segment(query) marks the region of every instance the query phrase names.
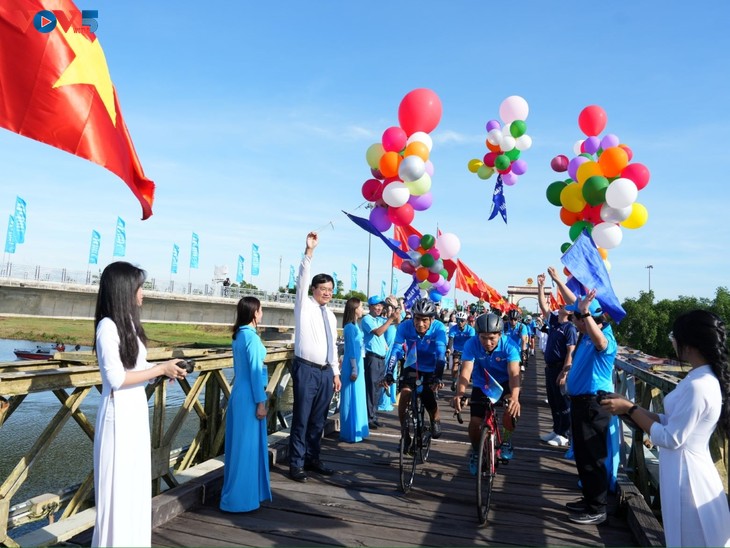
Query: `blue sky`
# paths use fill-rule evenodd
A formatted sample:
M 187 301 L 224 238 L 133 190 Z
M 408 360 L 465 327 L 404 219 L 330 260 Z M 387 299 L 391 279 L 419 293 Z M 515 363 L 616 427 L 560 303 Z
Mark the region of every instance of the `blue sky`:
M 125 118 L 146 173 L 157 185 L 153 217 L 143 222 L 138 202 L 120 179 L 94 164 L 4 130 L 0 131 L 0 213 L 11 214 L 17 194 L 29 204 L 26 240 L 7 261 L 86 271 L 92 229 L 101 232 L 100 267 L 111 261 L 117 216 L 127 221 L 127 260 L 139 264 L 159 281 L 206 283 L 217 265 L 227 265 L 233 279 L 239 253 L 246 258 L 246 280 L 271 291 L 280 283 L 287 284 L 289 265 L 299 262 L 307 231 L 324 227 L 313 269 L 337 273 L 349 290 L 351 263 L 358 265 L 359 290 L 366 291 L 368 236 L 343 216 L 341 209 L 365 216 L 359 187 L 370 176 L 364 153 L 388 126 L 396 125 L 399 101 L 412 88 L 431 87 L 441 98 L 444 116 L 433 134 L 433 207 L 417 214 L 414 224 L 421 232 L 452 231 L 462 240 L 460 258 L 501 293 L 559 262 L 561 244 L 569 238 L 555 207 L 546 202 L 545 187 L 561 177 L 550 169 L 550 159 L 557 154 L 572 156 L 573 143 L 582 137 L 576 121 L 584 106 L 597 103 L 608 112 L 607 132 L 616 133 L 653 175 L 638 199 L 649 210 L 649 223 L 637 230 L 625 230 L 622 244 L 610 252 L 612 284 L 621 300 L 648 289 L 648 265 L 652 265 L 651 286 L 658 298 L 712 297 L 716 287 L 728 285 L 730 230 L 725 215 L 730 202 L 726 135 L 730 122 L 727 104 L 730 42 L 725 28 L 730 5 L 720 0 L 704 2 L 692 9 L 677 2 L 624 1 L 603 3 L 529 1 L 512 5 L 479 1 L 259 2 L 171 2 L 78 0 L 78 8 L 99 10 L 98 32 Z M 497 116 L 501 100 L 516 93 L 531 105 L 527 125 L 534 146 L 522 156 L 530 167 L 515 186 L 506 188 L 509 225 L 488 218 L 495 178 L 483 181 L 466 170 L 467 160 L 484 155 L 485 122 Z M 381 280 L 390 280 L 390 255 L 382 244 L 372 241 L 370 293 L 379 292 Z M 200 236 L 200 268 L 188 270 L 191 232 Z M 251 243 L 261 248 L 261 275 L 250 277 Z M 181 246 L 179 274 L 170 276 L 172 244 Z M 409 277 L 398 275 L 402 292 Z

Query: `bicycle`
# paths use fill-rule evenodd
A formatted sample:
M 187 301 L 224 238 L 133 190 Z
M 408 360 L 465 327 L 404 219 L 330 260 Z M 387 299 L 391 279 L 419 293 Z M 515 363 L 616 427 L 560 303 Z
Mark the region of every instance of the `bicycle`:
M 425 408 L 422 401 L 423 384 L 420 378 L 415 380 L 409 379 L 405 381 L 411 388 L 411 403 L 406 409 L 406 413 L 402 427 L 399 448 L 400 488 L 405 495 L 413 485 L 418 458 L 423 463 L 427 462 L 430 453 L 431 439 L 431 428 L 425 424 Z
M 502 444 L 501 431 L 497 421 L 495 405 L 490 399 L 486 398 L 486 411 L 484 421 L 482 425 L 478 451 L 479 450 L 476 487 L 476 497 L 477 515 L 480 526 L 486 524 L 492 495 L 493 483 L 497 468 L 500 462 L 508 463 L 508 461 L 501 459 L 498 453 Z M 504 400 L 504 406 L 508 406 L 509 400 Z

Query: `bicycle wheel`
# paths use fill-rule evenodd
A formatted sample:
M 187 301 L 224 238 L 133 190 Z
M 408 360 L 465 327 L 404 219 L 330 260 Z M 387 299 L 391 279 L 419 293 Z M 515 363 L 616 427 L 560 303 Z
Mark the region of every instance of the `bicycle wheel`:
M 416 468 L 417 452 L 416 422 L 411 410 L 408 409 L 402 429 L 400 444 L 399 464 L 400 468 L 400 487 L 403 493 L 407 493 L 410 489 L 413 483 Z
M 486 523 L 490 505 L 494 475 L 495 475 L 495 444 L 494 433 L 488 428 L 483 428 L 481 433 L 479 458 L 478 459 L 477 486 L 477 511 L 479 524 L 482 525 Z
M 419 419 L 418 424 L 418 428 L 420 436 L 419 439 L 419 454 L 421 462 L 423 463 L 427 462 L 430 452 L 431 441 L 432 437 L 430 427 L 426 425 L 425 418 L 425 409 L 420 398 L 419 397 L 418 412 Z

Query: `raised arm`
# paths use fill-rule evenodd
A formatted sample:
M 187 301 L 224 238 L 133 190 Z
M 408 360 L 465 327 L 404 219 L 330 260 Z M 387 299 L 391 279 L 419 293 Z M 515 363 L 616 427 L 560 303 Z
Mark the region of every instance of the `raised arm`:
M 544 319 L 548 320 L 550 312 L 550 308 L 545 298 L 544 291 L 544 286 L 546 277 L 544 273 L 542 273 L 537 275 L 538 297 L 538 303 Z
M 570 290 L 560 277 L 560 276 L 552 265 L 551 267 L 548 267 L 548 273 L 553 281 L 556 285 L 564 300 L 567 304 L 571 304 L 576 301 L 576 297 L 574 293 Z

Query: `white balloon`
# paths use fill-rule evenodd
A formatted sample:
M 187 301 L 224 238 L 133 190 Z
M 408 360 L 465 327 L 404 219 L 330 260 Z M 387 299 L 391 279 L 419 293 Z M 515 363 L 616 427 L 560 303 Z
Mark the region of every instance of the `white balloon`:
M 521 151 L 525 151 L 532 147 L 532 140 L 530 136 L 525 134 L 516 139 L 516 148 Z
M 411 250 L 407 252 L 407 253 L 413 262 L 415 267 L 420 266 L 420 259 L 421 255 L 418 251 L 412 250 Z
M 619 178 L 610 183 L 606 191 L 605 200 L 610 207 L 618 209 L 622 209 L 632 205 L 636 200 L 638 196 L 638 190 L 634 182 L 626 178 Z
M 499 129 L 494 129 L 489 131 L 487 135 L 487 139 L 492 145 L 497 145 L 501 142 L 503 135 L 502 131 Z
M 631 205 L 624 208 L 614 208 L 605 203 L 601 207 L 600 216 L 603 221 L 613 223 L 619 223 L 629 217 L 632 211 L 632 206 Z
M 502 140 L 499 144 L 501 149 L 505 152 L 509 151 L 515 148 L 517 141 L 515 138 L 507 134 L 503 134 Z
M 515 95 L 506 98 L 501 104 L 499 108 L 499 114 L 501 119 L 506 123 L 510 123 L 515 120 L 526 120 L 529 113 L 529 106 L 526 100 L 520 96 Z
M 457 255 L 461 246 L 459 238 L 455 234 L 449 233 L 445 233 L 437 237 L 436 246 L 440 253 L 440 258 L 444 260 L 451 259 Z
M 426 165 L 422 158 L 415 155 L 404 157 L 399 167 L 399 178 L 405 182 L 414 181 L 423 176 L 426 171 Z
M 414 142 L 420 142 L 426 145 L 429 151 L 431 151 L 433 144 L 432 137 L 431 139 L 430 135 L 424 132 L 414 132 L 407 140 L 407 144 Z
M 395 181 L 390 183 L 384 188 L 382 196 L 383 201 L 389 206 L 394 207 L 400 207 L 407 203 L 410 196 L 410 192 L 403 182 Z
M 579 156 L 582 152 L 581 147 L 584 141 L 585 140 L 581 139 L 577 141 L 576 141 L 573 147 L 573 151 L 575 155 L 575 156 Z
M 605 249 L 611 249 L 617 247 L 622 242 L 622 232 L 620 227 L 613 223 L 603 222 L 594 227 L 591 235 L 596 245 Z

